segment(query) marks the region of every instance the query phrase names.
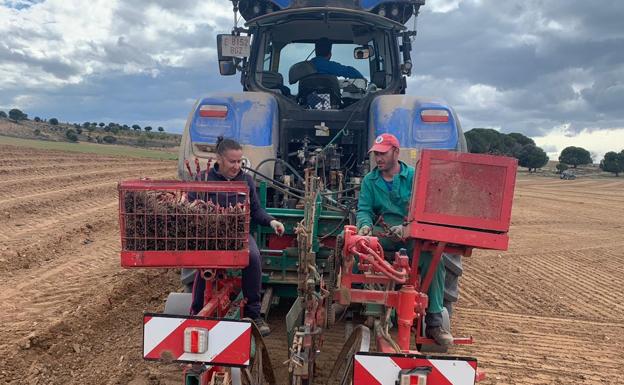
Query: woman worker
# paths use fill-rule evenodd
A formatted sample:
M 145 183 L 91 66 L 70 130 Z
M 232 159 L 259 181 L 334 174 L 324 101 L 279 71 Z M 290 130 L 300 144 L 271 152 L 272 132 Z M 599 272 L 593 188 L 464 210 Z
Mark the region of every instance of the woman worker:
M 258 225 L 269 226 L 280 236 L 284 233 L 284 225 L 272 217 L 261 207 L 256 191 L 255 184 L 252 177 L 241 170 L 243 158 L 242 146 L 235 140 L 219 137 L 216 147 L 217 162 L 212 169 L 202 171 L 196 178 L 202 181 L 245 181 L 249 188 L 250 214 L 251 220 Z M 249 264 L 242 272 L 242 288 L 243 294 L 247 301 L 244 308 L 244 316 L 253 319 L 262 336 L 270 335 L 270 328 L 260 315 L 261 298 L 260 294 L 261 288 L 261 258 L 259 250 L 254 238 L 249 235 Z M 196 314 L 204 307 L 204 293 L 206 282 L 200 275 L 198 270 L 195 276 L 193 291 L 192 314 Z

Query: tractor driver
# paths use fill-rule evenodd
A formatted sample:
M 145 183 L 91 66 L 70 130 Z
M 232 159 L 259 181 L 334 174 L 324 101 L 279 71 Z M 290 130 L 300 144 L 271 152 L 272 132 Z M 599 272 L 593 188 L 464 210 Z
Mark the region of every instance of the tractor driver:
M 355 79 L 364 77 L 358 70 L 350 66 L 345 66 L 337 62 L 329 60 L 331 59 L 332 42 L 329 39 L 324 37 L 315 42 L 315 51 L 316 57 L 310 60 L 319 74 L 327 74 Z
M 394 135 L 388 134 L 382 134 L 376 138 L 374 145 L 370 148 L 369 153 L 373 153 L 376 167 L 363 178 L 359 197 L 357 215 L 357 226 L 359 235 L 372 235 L 373 226 L 375 218 L 382 216 L 384 222 L 391 226 L 390 230 L 398 239 L 402 239 L 404 218 L 407 216 L 414 174 L 414 168 L 399 160 L 400 143 Z M 443 263 L 439 263 L 428 291 L 428 306 L 425 321 L 427 326 L 425 332 L 428 337 L 433 339 L 442 346 L 448 346 L 452 344 L 453 338 L 450 332 L 444 329 L 442 322 L 445 276 L 445 268 Z M 398 241 L 388 238 L 380 238 L 380 243 L 385 251 L 397 251 L 401 248 L 410 249 L 404 240 Z M 426 275 L 432 256 L 430 252 L 422 252 L 419 259 L 419 266 L 422 276 Z
M 280 236 L 284 234 L 284 225 L 268 214 L 261 206 L 252 177 L 242 171 L 241 166 L 243 158 L 243 153 L 241 145 L 236 140 L 219 138 L 216 147 L 216 163 L 213 168 L 201 172 L 196 178 L 201 181 L 245 181 L 249 188 L 250 214 L 251 220 L 257 224 L 264 226 L 269 226 Z M 254 239 L 250 234 L 248 243 L 249 251 L 249 265 L 242 270 L 242 291 L 246 301 L 244 308 L 244 316 L 253 319 L 263 337 L 271 333 L 268 325 L 260 315 L 261 298 L 260 294 L 261 288 L 261 255 Z M 206 282 L 200 275 L 199 269 L 195 276 L 193 291 L 192 314 L 196 314 L 204 307 L 204 294 Z

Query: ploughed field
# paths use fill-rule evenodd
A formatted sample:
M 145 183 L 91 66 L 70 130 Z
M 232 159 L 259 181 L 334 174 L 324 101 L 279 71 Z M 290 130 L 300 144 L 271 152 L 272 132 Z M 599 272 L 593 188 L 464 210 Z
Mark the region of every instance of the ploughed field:
M 40 150 L 0 145 L 0 358 L 0 384 L 182 384 L 181 378 L 175 366 L 142 361 L 141 321 L 142 311 L 161 311 L 168 291 L 179 291 L 177 271 L 120 269 L 116 181 L 145 176 L 155 179 L 174 178 L 176 162 Z M 522 176 L 518 179 L 509 252 L 476 251 L 465 263 L 460 299 L 453 320 L 455 335 L 473 335 L 477 341 L 471 346 L 453 348 L 450 354 L 475 356 L 487 374 L 486 384 L 624 384 L 624 182 L 621 178 L 563 180 Z M 274 331 L 267 341 L 279 379 L 286 382 L 287 374 L 281 363 L 287 358 L 283 306 L 271 311 L 269 321 Z M 345 334 L 339 325 L 328 333 L 317 374 L 322 378 L 328 372 Z

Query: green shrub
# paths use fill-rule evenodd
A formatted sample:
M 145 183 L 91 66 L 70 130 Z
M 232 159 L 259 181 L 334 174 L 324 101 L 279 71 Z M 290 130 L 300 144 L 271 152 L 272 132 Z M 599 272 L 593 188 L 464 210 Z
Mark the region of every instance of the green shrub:
M 70 129 L 66 131 L 65 136 L 72 142 L 76 142 L 78 141 L 78 137 L 74 130 Z

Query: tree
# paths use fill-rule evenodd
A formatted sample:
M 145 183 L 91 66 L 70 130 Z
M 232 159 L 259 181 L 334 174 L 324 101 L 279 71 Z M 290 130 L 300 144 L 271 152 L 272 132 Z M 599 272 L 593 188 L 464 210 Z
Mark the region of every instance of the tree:
M 49 119 L 49 123 L 52 125 L 58 125 L 59 121 L 58 123 L 58 119 L 54 118 L 50 118 L 52 119 Z
M 88 129 L 91 125 L 91 123 L 89 122 L 84 122 L 82 125 L 83 128 Z
M 556 165 L 557 173 L 560 174 L 569 168 L 567 164 L 563 163 L 559 163 Z
M 9 112 L 8 117 L 16 122 L 22 120 L 27 120 L 27 114 L 23 113 L 21 110 L 17 109 L 11 109 Z
M 118 133 L 120 129 L 118 125 L 111 125 L 113 126 L 108 126 L 110 127 L 110 131 L 115 134 L 117 134 Z
M 35 122 L 41 122 L 41 118 L 37 116 L 33 119 Z
M 147 132 L 151 131 L 152 129 L 152 127 L 150 126 L 145 126 L 143 129 Z
M 522 167 L 527 167 L 529 171 L 533 170 L 537 170 L 537 168 L 540 168 L 547 164 L 549 158 L 545 152 L 540 148 L 532 144 L 525 144 L 519 154 L 519 165 Z
M 74 142 L 78 142 L 78 137 L 74 130 L 72 129 L 70 129 L 66 131 L 65 135 L 70 141 Z
M 601 170 L 608 172 L 614 173 L 617 178 L 620 172 L 624 172 L 624 149 L 619 154 L 613 151 L 607 152 L 604 156 L 603 160 L 601 160 L 600 165 Z
M 579 165 L 591 164 L 592 162 L 591 154 L 585 149 L 580 147 L 570 146 L 564 149 L 561 153 L 559 157 L 559 161 L 566 164 L 571 165 L 575 168 Z
M 108 136 L 104 136 L 102 140 L 107 143 L 112 144 L 116 142 L 117 140 L 114 136 L 106 135 Z
M 159 126 L 158 129 L 159 132 L 164 132 L 164 128 Z
M 133 126 L 132 124 L 132 129 L 136 131 L 139 130 L 141 130 L 141 127 L 139 125 L 135 124 Z
M 5 111 L 0 110 L 0 118 L 6 118 L 8 117 L 6 113 L 7 112 L 3 112 Z
M 530 138 L 520 133 L 511 133 L 507 135 L 516 141 L 515 142 L 521 145 L 522 146 L 529 144 L 535 145 L 535 142 Z
M 103 128 L 105 125 L 105 123 L 104 122 L 100 122 L 99 125 L 99 127 Z

